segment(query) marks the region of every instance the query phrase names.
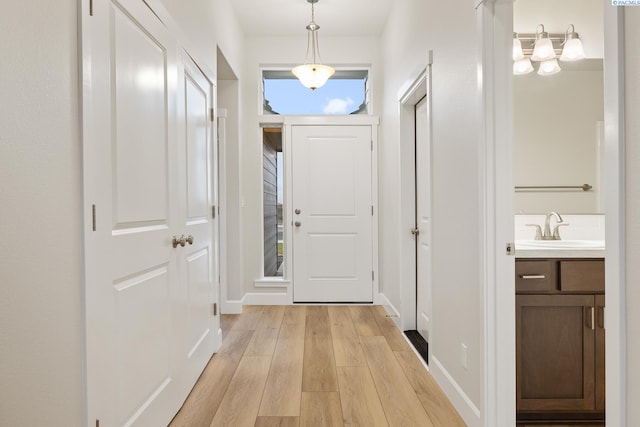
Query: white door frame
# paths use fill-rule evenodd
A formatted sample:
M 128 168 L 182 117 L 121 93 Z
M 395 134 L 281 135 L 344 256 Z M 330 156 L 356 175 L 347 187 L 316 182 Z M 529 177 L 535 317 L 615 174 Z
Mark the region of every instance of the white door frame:
M 513 241 L 513 226 L 512 129 L 511 50 L 513 9 L 512 0 L 485 0 L 478 5 L 478 24 L 480 45 L 479 68 L 482 74 L 479 80 L 483 138 L 481 149 L 481 201 L 484 208 L 481 219 L 482 239 L 484 306 L 484 377 L 482 426 L 511 426 L 515 425 L 515 401 L 503 397 L 515 395 L 515 331 L 513 258 L 506 255 L 505 244 Z M 625 271 L 624 116 L 624 8 L 617 8 L 604 1 L 605 15 L 605 148 L 606 175 L 611 178 L 606 182 L 606 296 L 607 300 L 606 321 L 607 329 L 606 388 L 607 392 L 606 415 L 608 425 L 626 426 L 626 387 Z
M 401 215 L 399 231 L 400 235 L 401 289 L 401 301 L 399 317 L 395 318 L 401 330 L 416 330 L 416 288 L 417 284 L 416 267 L 416 239 L 410 232 L 416 225 L 416 195 L 415 170 L 416 160 L 415 146 L 416 142 L 415 121 L 415 105 L 431 91 L 430 69 L 432 64 L 432 51 L 429 51 L 427 68 L 423 69 L 399 99 L 400 109 L 400 128 L 401 171 Z

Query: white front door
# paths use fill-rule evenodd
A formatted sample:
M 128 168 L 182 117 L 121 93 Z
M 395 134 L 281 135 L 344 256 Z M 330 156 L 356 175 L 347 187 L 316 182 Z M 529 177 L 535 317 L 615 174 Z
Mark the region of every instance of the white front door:
M 292 126 L 292 211 L 294 302 L 373 302 L 373 230 L 372 199 L 372 126 L 330 126 Z
M 416 153 L 416 244 L 417 311 L 417 330 L 428 343 L 429 339 L 431 304 L 431 178 L 431 150 L 429 128 L 429 109 L 428 98 L 424 97 L 415 107 Z
M 87 425 L 124 426 L 165 426 L 177 412 L 214 349 L 214 328 L 211 306 L 214 300 L 212 230 L 208 206 L 210 198 L 211 122 L 207 120 L 212 87 L 188 65 L 181 66 L 176 40 L 142 1 L 134 0 L 94 2 L 92 16 L 83 16 L 83 142 L 86 215 L 85 238 L 87 367 Z M 185 245 L 173 245 L 184 234 Z M 185 242 L 189 235 L 193 236 L 193 245 Z

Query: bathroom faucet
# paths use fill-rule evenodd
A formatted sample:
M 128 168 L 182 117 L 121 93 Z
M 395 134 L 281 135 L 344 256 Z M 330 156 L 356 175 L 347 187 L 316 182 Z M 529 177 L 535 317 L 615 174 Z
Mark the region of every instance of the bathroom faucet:
M 557 212 L 553 211 L 547 214 L 545 219 L 544 228 L 544 232 L 539 224 L 526 224 L 527 226 L 531 226 L 536 227 L 536 231 L 535 240 L 561 240 L 559 233 L 559 227 L 570 225 L 563 222 L 562 218 Z M 552 217 L 555 217 L 557 223 L 553 230 L 553 234 L 551 231 L 550 224 Z

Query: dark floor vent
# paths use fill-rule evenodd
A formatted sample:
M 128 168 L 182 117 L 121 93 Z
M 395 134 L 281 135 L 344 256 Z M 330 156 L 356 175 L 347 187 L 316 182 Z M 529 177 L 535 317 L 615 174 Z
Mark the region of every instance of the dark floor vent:
M 403 332 L 404 333 L 417 351 L 421 356 L 428 365 L 428 343 L 417 330 L 408 330 Z

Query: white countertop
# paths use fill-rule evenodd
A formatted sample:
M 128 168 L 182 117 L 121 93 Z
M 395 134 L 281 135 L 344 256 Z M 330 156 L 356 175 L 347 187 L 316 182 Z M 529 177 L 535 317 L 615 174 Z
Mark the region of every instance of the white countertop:
M 584 240 L 536 241 L 526 240 L 524 241 L 516 241 L 515 248 L 515 254 L 516 258 L 605 258 L 605 244 L 603 240 Z

